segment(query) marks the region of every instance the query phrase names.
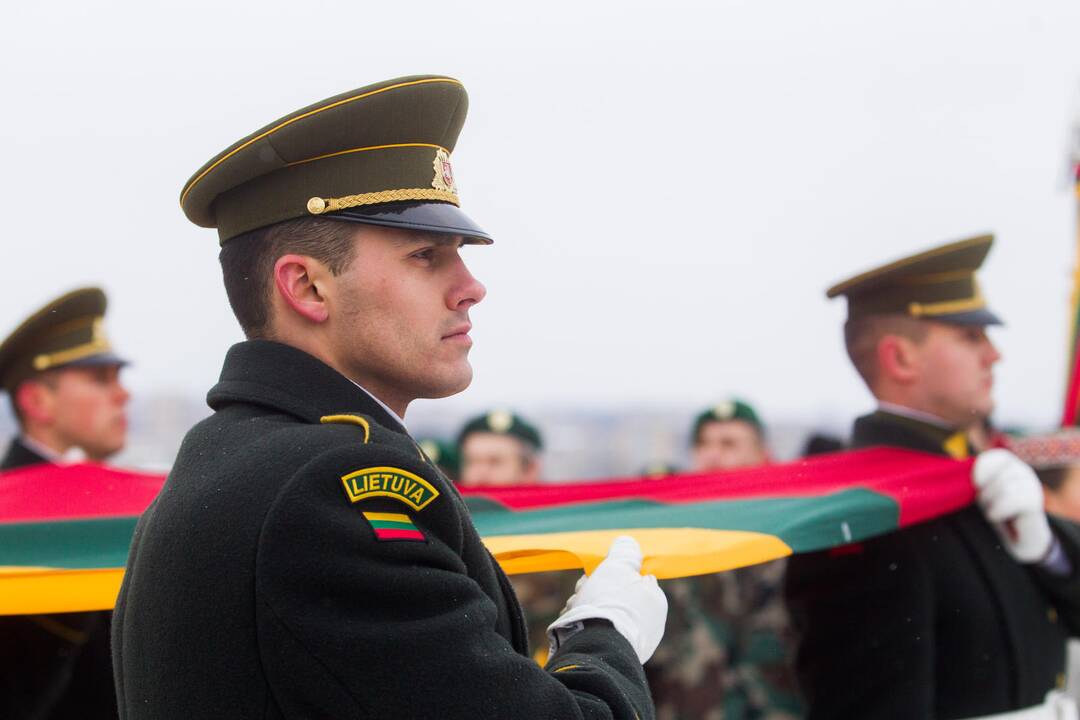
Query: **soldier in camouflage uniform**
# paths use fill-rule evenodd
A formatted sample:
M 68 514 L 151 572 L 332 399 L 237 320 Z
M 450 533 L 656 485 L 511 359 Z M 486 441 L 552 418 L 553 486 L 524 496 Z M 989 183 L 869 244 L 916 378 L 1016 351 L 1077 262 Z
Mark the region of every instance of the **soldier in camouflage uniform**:
M 459 434 L 460 484 L 464 486 L 511 486 L 537 484 L 541 479 L 543 442 L 539 431 L 522 417 L 505 410 L 495 410 L 469 421 Z M 558 618 L 567 597 L 571 596 L 580 573 L 575 570 L 516 575 L 509 578 L 525 615 L 530 647 L 537 662 L 544 666 L 548 655 L 547 627 Z
M 658 720 L 795 720 L 803 715 L 790 662 L 794 643 L 781 595 L 784 561 L 777 562 L 716 574 L 662 583 L 669 600 L 669 615 L 664 640 L 645 668 L 656 705 Z M 768 463 L 762 423 L 752 407 L 735 399 L 700 413 L 693 426 L 693 471 L 704 472 L 753 466 Z

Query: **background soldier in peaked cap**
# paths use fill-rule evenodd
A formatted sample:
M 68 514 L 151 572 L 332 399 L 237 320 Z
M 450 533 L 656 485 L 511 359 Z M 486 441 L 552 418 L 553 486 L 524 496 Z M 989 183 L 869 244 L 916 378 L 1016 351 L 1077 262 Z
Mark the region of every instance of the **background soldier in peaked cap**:
M 449 160 L 468 104 L 462 84 L 447 77 L 422 76 L 387 81 L 328 99 L 273 123 L 219 154 L 195 174 L 182 191 L 182 207 L 192 221 L 219 231 L 223 274 L 231 305 L 249 340 L 230 349 L 219 381 L 207 398 L 215 413 L 189 432 L 164 489 L 137 526 L 117 612 L 113 646 L 121 713 L 134 719 L 352 717 L 435 718 L 649 718 L 653 713 L 641 666 L 660 640 L 667 605 L 654 579 L 640 576 L 641 549 L 624 537 L 575 594 L 553 635 L 558 648 L 544 670 L 530 660 L 520 608 L 503 573 L 481 542 L 458 493 L 410 437 L 401 419 L 413 398 L 446 396 L 463 390 L 471 379 L 468 311 L 485 293 L 459 256 L 462 244 L 492 242 L 461 210 Z
M 127 427 L 125 409 L 129 396 L 119 381 L 119 371 L 127 362 L 114 353 L 104 330 L 104 317 L 107 305 L 106 295 L 99 288 L 85 288 L 70 292 L 52 301 L 28 318 L 0 344 L 0 387 L 7 392 L 20 428 L 20 436 L 13 440 L 0 464 L 0 470 L 55 461 L 72 449 L 79 449 L 92 460 L 103 460 L 121 450 L 125 444 Z
M 47 304 L 20 324 L 0 345 L 0 387 L 8 393 L 21 433 L 13 439 L 0 465 L 0 471 L 55 462 L 73 449 L 99 461 L 122 449 L 126 438 L 125 406 L 129 395 L 119 381 L 119 371 L 126 362 L 114 353 L 103 329 L 107 297 L 98 287 L 71 291 Z M 0 617 L 0 717 L 9 720 L 29 718 L 115 718 L 117 714 L 109 649 L 109 612 L 88 612 L 44 615 Z
M 785 594 L 801 640 L 796 665 L 812 718 L 1004 718 L 1026 707 L 1025 718 L 1067 718 L 1043 698 L 1063 684 L 1066 638 L 1080 630 L 1080 548 L 1074 527 L 1045 515 L 1040 485 L 1031 468 L 1004 449 L 982 452 L 973 467 L 977 504 L 956 513 L 839 550 L 796 556 L 789 560 Z M 991 247 L 992 236 L 980 236 L 920 253 L 857 276 L 830 289 L 827 296 L 849 298 L 845 339 L 849 357 L 879 403 L 878 411 L 854 422 L 854 446 L 886 445 L 963 458 L 969 453 L 965 429 L 992 410 L 992 368 L 1000 356 L 985 334 L 985 326 L 1001 322 L 987 306 L 975 275 Z

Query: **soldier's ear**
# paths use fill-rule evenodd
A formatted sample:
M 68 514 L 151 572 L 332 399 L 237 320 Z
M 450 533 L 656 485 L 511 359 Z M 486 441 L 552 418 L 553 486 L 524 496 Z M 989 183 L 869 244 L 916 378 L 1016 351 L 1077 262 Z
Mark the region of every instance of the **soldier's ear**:
M 54 416 L 55 394 L 47 384 L 32 379 L 22 383 L 16 388 L 13 399 L 19 416 L 23 424 L 44 425 L 51 423 Z
M 273 274 L 275 294 L 281 301 L 275 304 L 287 311 L 291 311 L 305 320 L 314 323 L 322 323 L 329 317 L 329 310 L 323 290 L 323 284 L 331 275 L 326 267 L 320 262 L 308 256 L 289 254 L 278 258 L 274 265 Z
M 878 380 L 887 379 L 900 384 L 910 384 L 918 378 L 918 369 L 915 344 L 908 339 L 898 335 L 885 335 L 878 341 L 877 348 Z

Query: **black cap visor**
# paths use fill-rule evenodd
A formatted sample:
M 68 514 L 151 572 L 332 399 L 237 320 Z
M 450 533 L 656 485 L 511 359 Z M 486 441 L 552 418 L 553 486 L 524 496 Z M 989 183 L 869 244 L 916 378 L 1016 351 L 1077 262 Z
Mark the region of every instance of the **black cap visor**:
M 123 367 L 130 365 L 129 361 L 115 354 L 111 351 L 107 351 L 55 366 L 58 369 L 76 367 L 114 366 Z
M 324 215 L 324 217 L 346 221 L 410 230 L 460 236 L 476 244 L 493 244 L 493 239 L 456 206 L 450 203 L 434 202 L 397 202 L 351 208 Z
M 926 316 L 925 319 L 954 325 L 969 326 L 988 326 L 1003 325 L 1004 323 L 997 315 L 987 308 L 983 308 L 967 312 L 934 316 Z

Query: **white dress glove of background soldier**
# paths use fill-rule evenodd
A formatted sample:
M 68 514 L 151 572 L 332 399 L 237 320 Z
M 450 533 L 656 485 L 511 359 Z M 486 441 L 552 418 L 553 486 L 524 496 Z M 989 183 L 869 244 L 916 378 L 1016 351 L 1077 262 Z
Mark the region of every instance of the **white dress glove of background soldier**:
M 562 614 L 548 629 L 549 636 L 558 635 L 558 631 L 589 619 L 605 619 L 611 622 L 615 629 L 631 643 L 642 665 L 650 658 L 662 639 L 668 608 L 667 600 L 655 577 L 641 575 L 642 552 L 636 540 L 628 536 L 619 536 L 613 542 L 605 558 L 590 575 L 582 575 Z
M 977 493 L 977 502 L 986 518 L 995 527 L 1010 553 L 1021 563 L 1035 563 L 1045 560 L 1053 545 L 1054 539 L 1044 507 L 1044 498 L 1041 484 L 1032 468 L 1008 450 L 992 449 L 980 454 L 974 463 L 973 478 Z

